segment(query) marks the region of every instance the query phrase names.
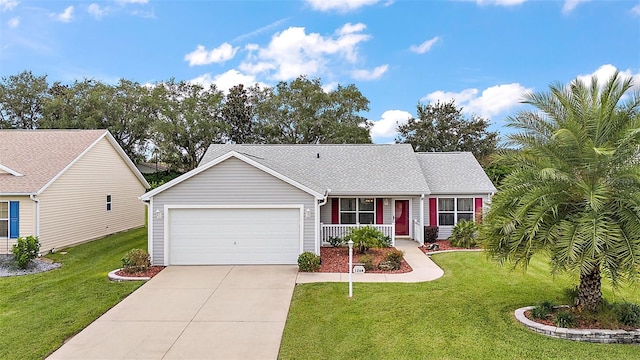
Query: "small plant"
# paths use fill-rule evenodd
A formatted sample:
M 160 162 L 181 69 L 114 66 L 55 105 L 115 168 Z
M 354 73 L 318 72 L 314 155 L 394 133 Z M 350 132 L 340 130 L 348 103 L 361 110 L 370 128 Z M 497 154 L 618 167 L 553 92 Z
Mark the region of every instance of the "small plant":
M 372 270 L 375 268 L 374 259 L 371 255 L 368 255 L 364 254 L 366 255 L 361 255 L 359 258 L 359 262 L 362 263 L 366 271 L 367 270 Z
M 434 243 L 437 241 L 439 232 L 439 228 L 436 226 L 425 226 L 424 231 L 424 242 L 427 243 Z
M 577 286 L 572 286 L 574 287 L 565 288 L 563 292 L 566 299 L 570 304 L 576 304 L 576 300 L 578 296 L 579 292 L 579 287 Z
M 404 254 L 401 250 L 393 249 L 385 255 L 384 261 L 390 262 L 394 265 L 395 269 L 399 269 L 404 256 Z
M 640 305 L 626 302 L 618 304 L 615 308 L 615 312 L 617 316 L 618 321 L 622 324 L 626 326 L 631 326 L 636 327 L 640 326 Z
M 451 245 L 455 247 L 468 248 L 474 247 L 477 243 L 476 239 L 477 225 L 472 221 L 461 220 L 457 222 L 457 223 L 453 228 L 451 236 L 449 238 Z
M 345 240 L 339 237 L 329 237 L 327 241 L 332 247 L 339 247 L 343 245 Z
M 122 268 L 124 272 L 131 273 L 142 272 L 147 270 L 150 265 L 150 257 L 146 250 L 140 249 L 133 249 L 128 251 L 122 259 Z
M 554 322 L 557 327 L 565 328 L 569 328 L 575 325 L 575 319 L 574 314 L 569 311 L 565 310 L 566 311 L 561 311 L 556 314 L 556 317 Z
M 533 309 L 531 311 L 531 315 L 536 319 L 545 319 L 552 311 L 553 313 L 554 308 L 553 304 L 549 301 L 544 301 L 541 303 Z
M 299 255 L 297 262 L 299 267 L 299 271 L 306 272 L 313 272 L 317 271 L 320 267 L 320 256 L 317 255 L 311 252 L 304 252 Z
M 380 231 L 370 226 L 366 226 L 353 229 L 344 239 L 346 241 L 352 240 L 359 254 L 364 254 L 371 248 L 385 248 L 390 246 L 390 238 L 386 236 Z
M 40 246 L 39 240 L 37 236 L 29 236 L 27 237 L 20 237 L 17 239 L 17 243 L 13 245 L 12 250 L 13 255 L 18 267 L 22 269 L 26 269 L 31 260 L 35 259 L 38 255 L 39 250 Z

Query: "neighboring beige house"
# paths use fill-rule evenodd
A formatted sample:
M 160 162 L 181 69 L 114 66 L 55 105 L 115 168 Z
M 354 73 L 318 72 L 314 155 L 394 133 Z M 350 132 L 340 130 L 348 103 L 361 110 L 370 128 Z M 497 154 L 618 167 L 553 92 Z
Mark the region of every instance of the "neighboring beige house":
M 145 225 L 144 206 L 137 198 L 150 187 L 142 175 L 107 130 L 0 130 L 0 253 L 9 253 L 17 238 L 32 235 L 39 236 L 42 253 L 99 238 L 117 232 Z

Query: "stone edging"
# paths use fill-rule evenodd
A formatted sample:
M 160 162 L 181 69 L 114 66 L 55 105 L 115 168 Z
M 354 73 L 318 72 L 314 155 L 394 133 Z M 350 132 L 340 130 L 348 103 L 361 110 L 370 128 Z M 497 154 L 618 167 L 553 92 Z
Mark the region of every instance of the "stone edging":
M 451 249 L 449 250 L 444 250 L 432 251 L 424 254 L 428 256 L 435 254 L 443 253 L 456 252 L 480 252 L 484 250 L 482 249 Z
M 116 276 L 116 272 L 120 271 L 122 269 L 117 269 L 112 271 L 108 274 L 108 278 L 112 281 L 146 281 L 150 279 L 150 277 L 128 277 L 117 275 Z
M 535 308 L 535 305 L 516 309 L 515 314 L 516 319 L 530 329 L 536 332 L 552 337 L 576 341 L 596 343 L 640 344 L 640 329 L 631 331 L 621 330 L 591 329 L 579 329 L 563 328 L 541 324 L 527 318 L 524 314 L 527 311 Z

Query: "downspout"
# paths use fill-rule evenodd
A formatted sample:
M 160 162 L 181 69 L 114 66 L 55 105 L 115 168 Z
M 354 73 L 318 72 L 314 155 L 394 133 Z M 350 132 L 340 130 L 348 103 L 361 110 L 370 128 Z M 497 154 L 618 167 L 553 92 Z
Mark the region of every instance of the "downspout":
M 32 201 L 35 202 L 36 206 L 36 210 L 35 223 L 36 232 L 35 236 L 40 237 L 40 206 L 39 199 L 37 199 L 35 194 L 30 194 L 29 196 Z
M 316 254 L 320 256 L 320 250 L 321 240 L 320 240 L 322 229 L 320 219 L 320 207 L 325 205 L 328 201 L 328 196 L 331 190 L 332 189 L 326 189 L 325 193 L 322 200 L 321 201 L 316 203 L 316 209 L 315 213 L 316 219 Z
M 424 206 L 425 194 L 421 194 L 420 207 L 420 234 L 416 237 L 420 240 L 419 241 L 420 244 L 424 244 L 424 226 L 425 228 L 424 221 Z

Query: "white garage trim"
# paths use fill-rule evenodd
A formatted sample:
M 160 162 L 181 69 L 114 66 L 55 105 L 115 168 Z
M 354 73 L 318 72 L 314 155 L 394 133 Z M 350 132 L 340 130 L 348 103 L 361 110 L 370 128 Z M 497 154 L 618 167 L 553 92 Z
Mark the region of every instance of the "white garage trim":
M 169 223 L 170 218 L 169 213 L 172 209 L 299 209 L 299 252 L 303 253 L 304 227 L 304 205 L 290 204 L 260 205 L 251 205 L 229 204 L 227 205 L 164 205 L 164 264 L 169 265 L 170 234 Z

